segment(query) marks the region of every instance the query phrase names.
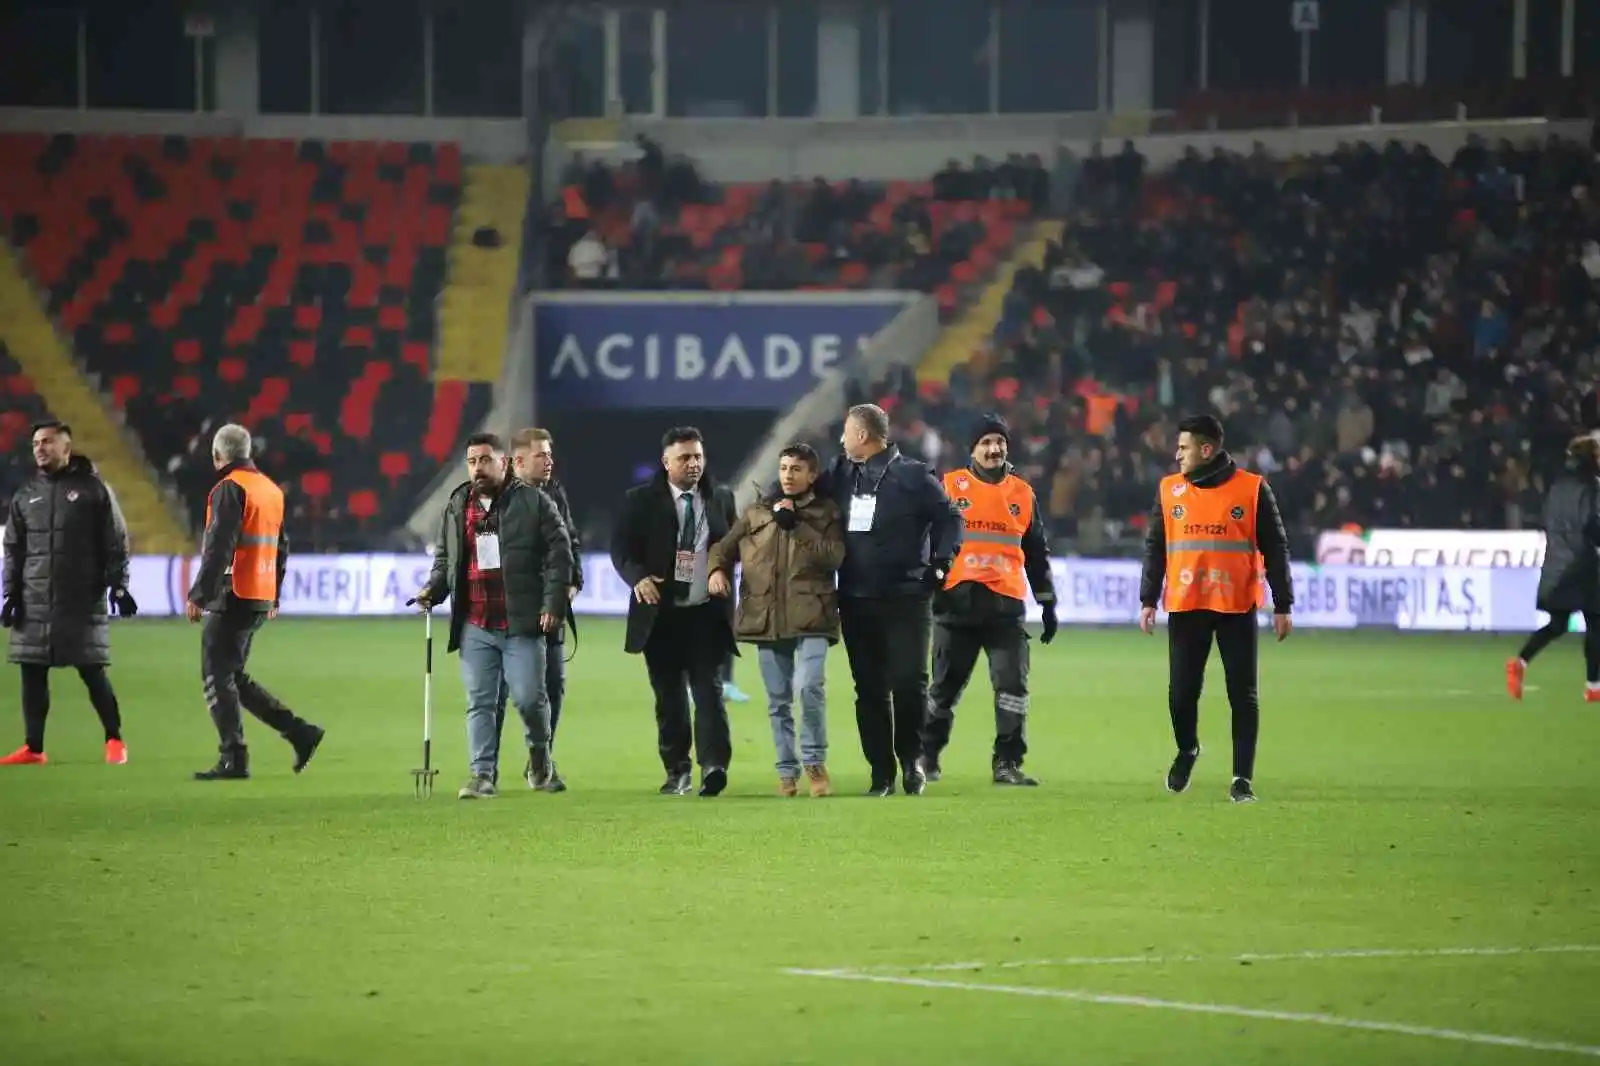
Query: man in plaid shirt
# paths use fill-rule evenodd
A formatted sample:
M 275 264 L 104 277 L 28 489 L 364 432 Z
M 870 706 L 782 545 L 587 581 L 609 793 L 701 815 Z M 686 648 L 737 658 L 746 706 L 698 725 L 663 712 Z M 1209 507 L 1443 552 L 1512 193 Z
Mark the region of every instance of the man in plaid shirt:
M 472 776 L 459 792 L 462 800 L 496 796 L 500 729 L 496 716 L 503 684 L 522 717 L 529 756 L 526 778 L 531 788 L 552 792 L 565 790 L 550 755 L 551 727 L 546 678 L 546 637 L 564 622 L 575 563 L 567 527 L 555 503 L 545 493 L 508 475 L 506 450 L 497 436 L 481 432 L 467 439 L 468 480 L 453 492 L 446 506 L 429 580 L 415 599 L 425 610 L 449 597 L 451 618 L 448 651 L 459 651 L 467 699 L 467 730 Z

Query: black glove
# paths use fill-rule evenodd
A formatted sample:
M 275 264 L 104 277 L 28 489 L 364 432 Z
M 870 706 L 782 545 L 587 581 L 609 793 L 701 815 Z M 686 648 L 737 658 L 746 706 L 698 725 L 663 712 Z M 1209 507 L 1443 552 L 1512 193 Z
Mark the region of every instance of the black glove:
M 1052 601 L 1042 604 L 1043 628 L 1041 638 L 1041 644 L 1046 645 L 1050 644 L 1057 632 L 1058 624 L 1055 602 Z
M 0 607 L 0 628 L 10 628 L 21 623 L 23 619 L 22 603 L 14 597 L 7 597 Z
M 783 531 L 792 531 L 798 523 L 798 516 L 794 507 L 782 508 L 775 507 L 773 512 L 776 523 Z
M 137 603 L 126 588 L 115 588 L 110 591 L 110 601 L 113 613 L 121 617 L 128 618 L 134 617 L 138 611 Z

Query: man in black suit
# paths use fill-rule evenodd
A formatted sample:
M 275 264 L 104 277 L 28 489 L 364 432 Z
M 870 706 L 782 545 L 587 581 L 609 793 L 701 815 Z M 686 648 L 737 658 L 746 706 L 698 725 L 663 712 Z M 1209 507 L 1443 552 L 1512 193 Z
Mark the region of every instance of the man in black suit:
M 725 789 L 731 753 L 730 727 L 723 696 L 721 671 L 724 660 L 734 648 L 731 599 L 710 597 L 708 559 L 710 548 L 725 536 L 737 517 L 733 494 L 706 477 L 703 437 L 694 427 L 677 427 L 663 435 L 662 471 L 649 481 L 629 490 L 611 542 L 611 559 L 618 574 L 633 590 L 626 626 L 625 652 L 643 653 L 655 699 L 659 751 L 667 774 L 662 795 L 686 795 L 692 784 L 691 747 L 701 767 L 701 796 L 715 797 Z M 692 728 L 689 705 L 690 693 L 695 707 Z

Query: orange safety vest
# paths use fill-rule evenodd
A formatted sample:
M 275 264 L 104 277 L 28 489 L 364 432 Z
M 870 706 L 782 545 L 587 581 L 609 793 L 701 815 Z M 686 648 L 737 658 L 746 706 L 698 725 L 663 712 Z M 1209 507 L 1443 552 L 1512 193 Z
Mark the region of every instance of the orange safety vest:
M 276 601 L 279 595 L 277 574 L 280 536 L 284 517 L 284 500 L 282 491 L 270 478 L 256 470 L 234 469 L 223 479 L 236 483 L 244 493 L 244 508 L 241 530 L 229 568 L 234 596 L 243 600 Z M 211 525 L 212 509 L 208 499 L 206 519 L 207 528 Z
M 961 550 L 948 575 L 944 588 L 948 590 L 968 581 L 985 585 L 998 595 L 1025 601 L 1028 593 L 1022 544 L 1023 536 L 1033 519 L 1034 495 L 1028 483 L 1011 473 L 996 484 L 985 481 L 969 470 L 957 470 L 944 475 L 944 485 L 947 493 L 962 515 L 965 527 Z
M 1257 505 L 1263 477 L 1240 469 L 1223 484 L 1213 487 L 1197 487 L 1181 474 L 1168 475 L 1160 484 L 1159 497 L 1162 505 L 1167 557 L 1165 605 L 1168 612 L 1203 610 L 1242 615 L 1266 604 L 1256 526 Z

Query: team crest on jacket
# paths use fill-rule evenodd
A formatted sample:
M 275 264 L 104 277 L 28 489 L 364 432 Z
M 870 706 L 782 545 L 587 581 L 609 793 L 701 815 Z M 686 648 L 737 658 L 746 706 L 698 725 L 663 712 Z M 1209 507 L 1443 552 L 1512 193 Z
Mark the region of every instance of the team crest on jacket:
M 1236 521 L 1243 520 L 1245 516 L 1245 509 L 1241 506 L 1234 506 L 1230 512 L 1230 517 Z
M 1174 505 L 1171 510 L 1171 514 L 1174 520 L 1180 521 L 1184 518 L 1186 511 L 1182 505 Z
M 965 476 L 958 476 L 955 482 L 955 486 L 958 491 L 966 491 L 970 485 L 969 479 Z
M 970 499 L 966 497 L 958 497 L 955 502 L 957 509 L 963 511 L 969 509 L 972 504 Z
M 1181 497 L 1186 491 L 1187 487 L 1187 483 L 1183 482 L 1179 482 L 1172 487 L 1171 491 L 1172 497 Z
M 67 502 L 75 502 L 80 493 L 76 490 L 71 490 L 66 495 Z
M 1009 513 L 1014 517 L 1020 517 L 1020 513 L 1021 509 L 1019 503 L 1013 502 L 1008 505 Z

